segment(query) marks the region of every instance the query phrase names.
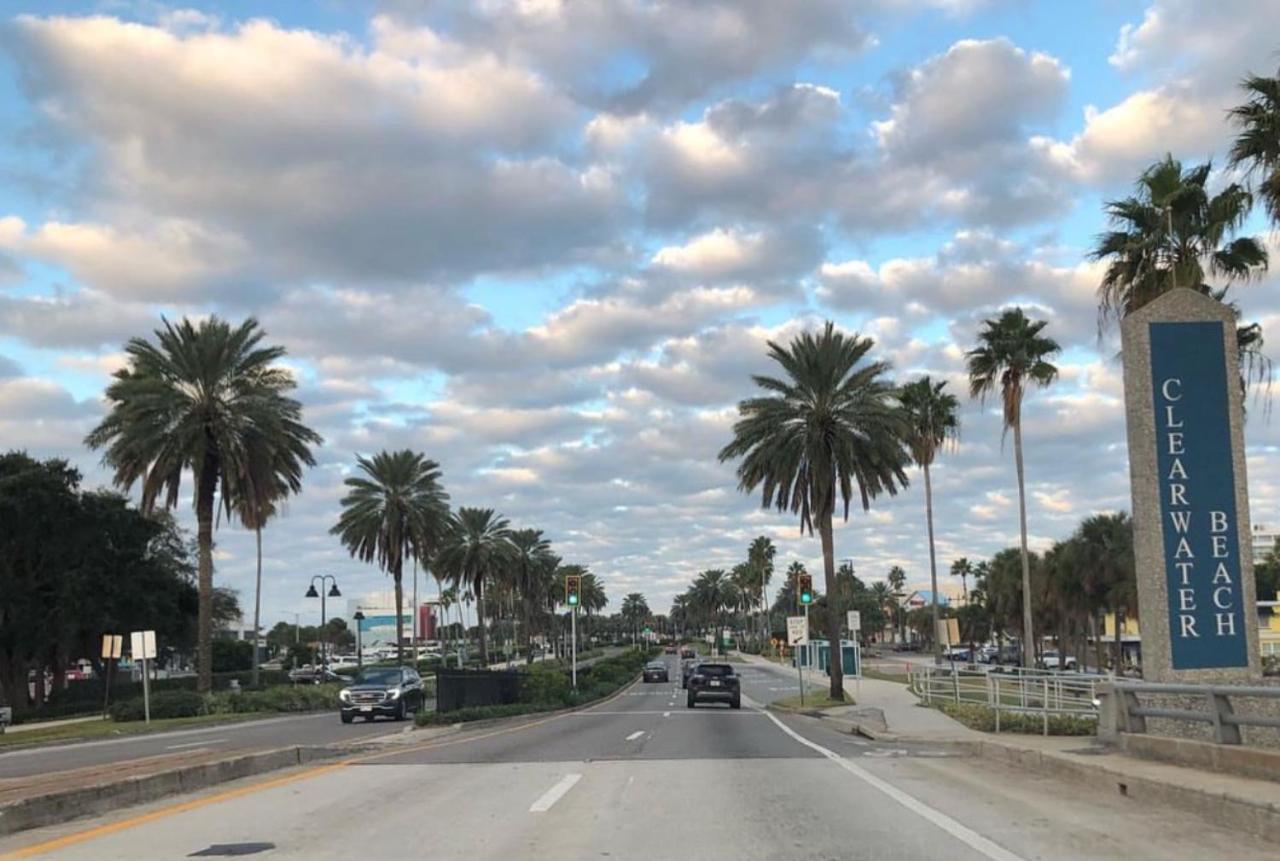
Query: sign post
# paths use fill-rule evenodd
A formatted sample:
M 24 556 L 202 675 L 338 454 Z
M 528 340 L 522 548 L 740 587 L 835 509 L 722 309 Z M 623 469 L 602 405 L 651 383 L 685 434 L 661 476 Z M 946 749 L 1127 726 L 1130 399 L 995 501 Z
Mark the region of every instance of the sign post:
M 808 609 L 806 604 L 806 614 L 802 616 L 787 616 L 787 644 L 792 647 L 806 646 L 806 657 L 808 653 L 807 647 L 809 642 Z M 804 704 L 804 681 L 799 650 L 793 648 L 794 659 L 797 667 L 800 691 L 800 700 L 802 707 Z
M 1143 676 L 1156 682 L 1224 683 L 1252 681 L 1261 677 L 1243 430 L 1243 395 L 1240 387 L 1235 314 L 1229 307 L 1192 289 L 1174 289 L 1129 315 L 1122 323 L 1124 378 L 1138 597 L 1143 630 Z
M 149 681 L 148 660 L 154 660 L 156 656 L 156 642 L 154 629 L 146 631 L 136 631 L 131 633 L 131 657 L 141 663 L 144 699 L 144 716 L 146 724 L 150 724 L 149 697 Z
M 104 634 L 102 638 L 102 645 L 101 656 L 104 661 L 104 703 L 103 718 L 106 719 L 108 715 L 110 686 L 113 667 L 113 661 L 117 661 L 121 658 L 122 652 L 123 636 L 116 634 Z

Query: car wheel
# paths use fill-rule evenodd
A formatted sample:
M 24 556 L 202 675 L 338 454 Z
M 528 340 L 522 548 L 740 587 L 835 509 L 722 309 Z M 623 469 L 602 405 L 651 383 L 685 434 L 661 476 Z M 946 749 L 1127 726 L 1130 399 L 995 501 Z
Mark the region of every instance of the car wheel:
M 354 716 L 353 714 L 346 712 L 341 712 L 340 714 L 341 722 L 345 724 L 349 724 L 353 722 Z
M 402 721 L 406 719 L 407 713 L 407 709 L 405 701 L 401 700 L 397 708 L 394 718 L 397 721 Z
M 687 697 L 687 708 L 692 709 L 696 707 L 696 699 L 691 695 Z
M 741 709 L 741 703 L 740 698 L 736 697 L 731 701 L 731 708 L 736 709 Z

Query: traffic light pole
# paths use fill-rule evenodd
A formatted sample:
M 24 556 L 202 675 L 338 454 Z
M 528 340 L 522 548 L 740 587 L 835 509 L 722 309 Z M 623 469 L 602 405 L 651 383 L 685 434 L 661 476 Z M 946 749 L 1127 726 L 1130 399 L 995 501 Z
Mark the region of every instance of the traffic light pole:
M 811 634 L 809 619 L 809 612 L 810 604 L 806 603 L 804 607 L 806 642 L 803 648 L 805 649 L 805 661 L 808 662 L 812 657 L 810 642 Z M 797 665 L 799 674 L 800 694 L 800 701 L 802 708 L 804 705 L 804 681 L 802 664 L 797 655 Z
M 571 647 L 572 685 L 574 690 L 577 691 L 577 649 L 576 628 L 577 604 L 572 608 L 571 621 Z

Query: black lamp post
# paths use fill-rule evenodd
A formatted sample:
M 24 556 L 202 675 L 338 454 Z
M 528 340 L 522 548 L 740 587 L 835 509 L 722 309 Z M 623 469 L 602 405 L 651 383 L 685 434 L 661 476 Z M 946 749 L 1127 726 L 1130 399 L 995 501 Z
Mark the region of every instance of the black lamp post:
M 358 607 L 352 618 L 356 625 L 358 671 L 362 670 L 363 655 L 362 652 L 362 623 L 365 617 L 361 609 Z
M 342 597 L 336 583 L 336 578 L 332 575 L 315 575 L 312 580 L 305 597 L 321 599 L 322 619 L 320 633 L 321 655 L 321 668 L 320 681 L 324 681 L 324 676 L 327 669 L 326 628 L 327 624 L 326 605 L 326 597 Z M 322 590 L 326 580 L 331 581 L 331 587 L 327 593 L 317 590 L 315 582 L 319 581 Z

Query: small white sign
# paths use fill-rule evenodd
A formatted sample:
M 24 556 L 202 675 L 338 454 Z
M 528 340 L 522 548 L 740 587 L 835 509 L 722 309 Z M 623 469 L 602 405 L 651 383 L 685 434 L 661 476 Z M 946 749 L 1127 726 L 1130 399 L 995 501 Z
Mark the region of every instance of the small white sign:
M 131 656 L 133 660 L 145 659 L 150 660 L 156 658 L 156 640 L 154 630 L 131 632 Z
M 120 659 L 122 656 L 123 640 L 123 636 L 118 634 L 104 634 L 102 640 L 102 650 L 101 657 L 104 659 Z
M 850 632 L 857 632 L 861 630 L 860 621 L 860 611 L 855 610 L 847 611 L 847 627 Z
M 805 616 L 789 616 L 787 619 L 787 625 L 788 645 L 795 646 L 808 645 L 809 641 L 809 633 L 807 624 L 807 620 Z

